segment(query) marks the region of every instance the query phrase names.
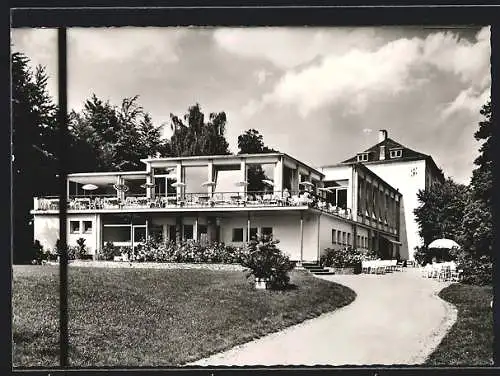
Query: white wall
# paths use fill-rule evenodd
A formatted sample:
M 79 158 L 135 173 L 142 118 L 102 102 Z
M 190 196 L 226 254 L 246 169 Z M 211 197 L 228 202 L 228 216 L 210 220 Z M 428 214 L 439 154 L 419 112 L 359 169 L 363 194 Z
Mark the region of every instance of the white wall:
M 422 243 L 418 233 L 418 228 L 413 211 L 418 205 L 417 192 L 421 189 L 425 189 L 425 174 L 426 172 L 424 159 L 419 161 L 407 161 L 377 164 L 367 164 L 366 166 L 388 183 L 399 190 L 403 195 L 404 209 L 404 217 L 401 221 L 401 226 L 406 225 L 406 237 L 408 248 L 408 255 L 410 259 L 413 259 L 414 248 Z M 402 256 L 406 253 L 404 237 L 404 231 L 401 231 L 401 240 L 403 244 L 400 251 Z
M 70 246 L 77 246 L 77 239 L 84 238 L 89 254 L 95 254 L 97 243 L 97 231 L 96 216 L 93 214 L 69 214 L 67 218 L 67 244 Z M 41 215 L 34 215 L 34 240 L 39 240 L 44 247 L 45 250 L 51 249 L 55 249 L 56 242 L 59 237 L 59 218 L 57 214 L 45 214 Z M 80 233 L 70 233 L 70 221 L 80 221 Z M 83 230 L 83 225 L 82 221 L 92 221 L 92 232 L 87 234 L 81 233 Z
M 332 230 L 334 230 L 349 233 L 351 234 L 351 245 L 353 240 L 353 235 L 352 224 L 341 219 L 326 214 L 322 214 L 320 218 L 320 256 L 326 248 L 339 249 L 346 246 L 340 244 L 332 243 Z

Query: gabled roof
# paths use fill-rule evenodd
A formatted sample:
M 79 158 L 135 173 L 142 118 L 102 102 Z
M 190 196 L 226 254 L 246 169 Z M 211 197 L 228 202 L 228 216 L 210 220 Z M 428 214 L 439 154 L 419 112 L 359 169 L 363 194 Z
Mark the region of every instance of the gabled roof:
M 402 157 L 398 158 L 397 157 L 397 161 L 416 160 L 429 158 L 430 156 L 413 150 L 406 147 L 390 138 L 387 138 L 383 141 L 378 143 L 362 152 L 363 153 L 371 153 L 372 157 L 371 156 L 370 161 L 380 161 L 380 146 L 385 146 L 385 160 L 394 160 L 389 158 L 391 149 L 403 149 L 403 153 Z M 357 155 L 342 162 L 343 163 L 351 163 L 357 161 Z

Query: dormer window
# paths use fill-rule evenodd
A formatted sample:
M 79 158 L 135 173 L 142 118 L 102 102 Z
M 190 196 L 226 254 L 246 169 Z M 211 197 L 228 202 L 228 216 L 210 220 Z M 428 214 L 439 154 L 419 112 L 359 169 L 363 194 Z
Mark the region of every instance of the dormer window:
M 367 162 L 369 159 L 369 154 L 367 153 L 361 153 L 357 155 L 357 161 L 360 162 Z
M 390 150 L 390 157 L 391 159 L 396 158 L 401 158 L 402 156 L 402 149 L 392 149 L 394 150 Z

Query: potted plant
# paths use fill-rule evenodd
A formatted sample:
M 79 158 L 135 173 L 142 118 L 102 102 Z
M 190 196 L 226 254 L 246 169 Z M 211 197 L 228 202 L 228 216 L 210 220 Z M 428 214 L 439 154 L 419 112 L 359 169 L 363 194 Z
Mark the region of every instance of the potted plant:
M 287 273 L 295 267 L 295 262 L 290 261 L 290 259 L 279 250 L 276 245 L 280 241 L 274 240 L 270 237 L 262 236 L 258 236 L 257 239 L 250 241 L 247 245 L 245 250 L 241 256 L 240 264 L 249 270 L 247 276 L 254 275 L 254 285 L 256 289 L 271 289 L 269 288 L 280 289 L 285 288 L 288 284 L 290 279 Z

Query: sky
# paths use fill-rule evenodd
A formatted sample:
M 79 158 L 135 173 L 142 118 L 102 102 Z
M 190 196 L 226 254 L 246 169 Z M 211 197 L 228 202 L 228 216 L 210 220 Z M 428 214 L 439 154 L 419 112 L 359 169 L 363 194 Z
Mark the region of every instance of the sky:
M 337 163 L 348 158 L 378 142 L 378 129 L 386 129 L 391 138 L 409 148 L 430 155 L 446 175 L 461 183 L 468 184 L 480 144 L 472 137 L 481 119 L 480 108 L 490 97 L 490 27 L 367 27 L 345 28 L 285 27 L 207 28 L 193 27 L 131 28 L 73 28 L 68 30 L 68 107 L 78 111 L 92 94 L 119 106 L 124 97 L 139 95 L 139 103 L 152 117 L 155 125 L 166 124 L 163 135 L 170 137 L 169 114 L 183 115 L 192 104 L 199 103 L 204 113 L 225 111 L 227 115 L 226 137 L 232 152 L 237 152 L 237 136 L 253 127 L 263 135 L 265 144 L 315 167 Z M 13 50 L 25 53 L 34 65 L 42 64 L 50 77 L 49 92 L 57 100 L 57 35 L 54 29 L 14 29 L 11 34 Z

